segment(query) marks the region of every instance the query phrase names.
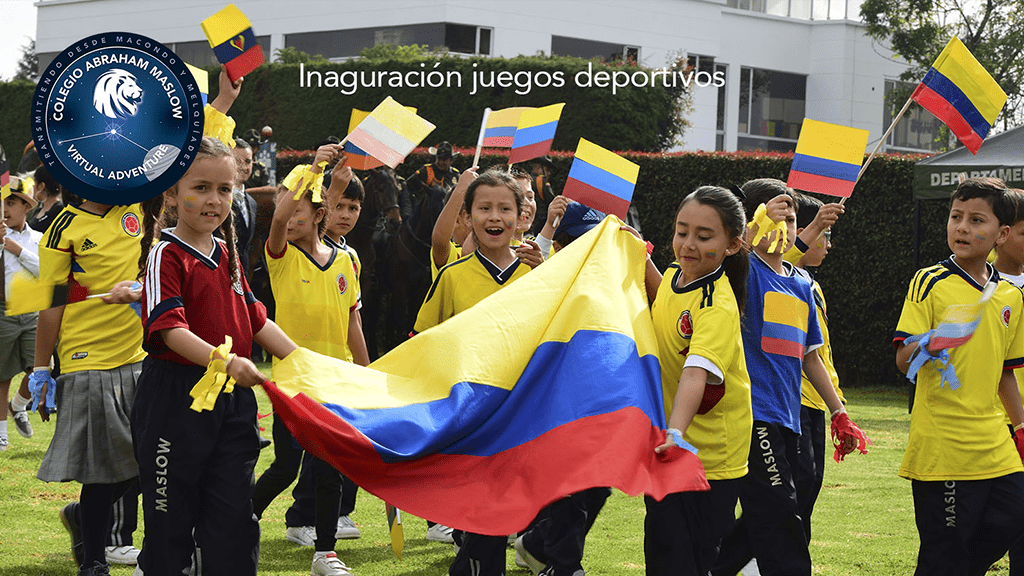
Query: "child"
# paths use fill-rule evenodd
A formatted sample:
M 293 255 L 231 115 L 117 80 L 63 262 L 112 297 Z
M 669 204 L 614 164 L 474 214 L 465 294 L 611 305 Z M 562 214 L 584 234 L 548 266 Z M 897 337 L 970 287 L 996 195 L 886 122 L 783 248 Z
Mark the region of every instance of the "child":
M 792 266 L 783 261 L 783 255 L 792 245 L 796 227 L 796 215 L 792 193 L 783 182 L 772 179 L 758 179 L 744 184 L 746 218 L 751 220 L 762 203 L 771 222 L 785 222 L 786 242 L 777 242 L 779 231 L 773 231 L 752 247 L 747 287 L 748 298 L 741 324 L 745 358 L 750 376 L 753 420 L 748 473 L 740 483 L 739 494 L 743 514 L 723 540 L 719 559 L 712 572 L 717 576 L 734 575 L 749 561 L 752 552 L 763 575 L 810 576 L 811 564 L 793 482 L 800 432 L 800 386 L 801 370 L 806 374 L 832 413 L 833 434 L 839 438 L 842 452 L 848 453 L 863 434 L 851 423 L 816 351 L 822 340 L 810 284 L 795 275 Z M 748 243 L 755 238 L 754 231 L 747 229 Z
M 794 248 L 786 253 L 786 260 L 795 264 L 796 272 L 811 283 L 823 344 L 818 350 L 820 356 L 838 397 L 845 403 L 834 366 L 828 326 L 825 300 L 819 284 L 807 268 L 820 266 L 831 247 L 831 227 L 843 211 L 842 205 L 833 203 L 826 206 L 819 200 L 805 194 L 796 195 L 797 209 L 797 236 Z M 805 374 L 801 376 L 801 431 L 798 462 L 794 471 L 794 479 L 805 535 L 809 543 L 811 536 L 810 523 L 814 505 L 822 485 L 826 455 L 825 440 L 825 411 L 827 407 Z M 789 256 L 798 250 L 800 254 L 793 263 Z M 805 242 L 802 235 L 809 229 L 812 233 Z
M 293 191 L 286 190 L 279 195 L 265 249 L 265 254 L 275 299 L 279 306 L 277 320 L 283 331 L 304 347 L 324 355 L 349 360 L 365 366 L 369 361 L 358 317 L 358 280 L 355 267 L 347 252 L 335 246 L 326 246 L 319 240 L 325 223 L 326 210 L 320 202 L 313 203 L 311 189 L 295 201 Z M 342 480 L 339 472 L 322 460 L 314 459 L 311 463 L 316 484 L 315 549 L 311 572 L 315 576 L 343 576 L 350 573 L 334 551 Z M 293 481 L 298 473 L 303 452 L 296 444 L 283 422 L 275 415 L 274 422 L 275 460 L 258 481 L 253 496 L 254 511 L 259 518 L 275 497 Z M 332 161 L 342 150 L 341 145 L 329 144 L 319 148 L 310 170 L 316 174 L 322 171 L 319 163 Z M 344 179 L 335 178 L 327 198 L 340 197 Z
M 416 318 L 415 331 L 422 332 L 467 309 L 509 283 L 523 276 L 530 268 L 522 264 L 509 244 L 522 216 L 523 193 L 518 183 L 506 171 L 488 170 L 471 182 L 465 194 L 464 209 L 468 215 L 476 248 L 475 252 L 443 267 L 432 284 Z M 464 533 L 460 549 L 449 571 L 452 576 L 495 576 L 505 574 L 504 550 L 507 544 L 507 537 Z
M 286 356 L 297 347 L 273 322 L 266 319 L 264 307 L 251 294 L 237 260 L 231 216 L 232 190 L 237 174 L 234 158 L 225 144 L 204 136 L 192 165 L 180 181 L 163 194 L 164 218 L 178 217 L 174 229 L 164 229 L 158 242 L 149 254 L 142 297 L 146 348 L 150 353 L 143 364 L 132 414 L 132 428 L 140 474 L 146 532 L 139 567 L 147 576 L 181 574 L 188 570 L 194 546 L 201 547 L 203 572 L 213 574 L 257 574 L 259 529 L 251 504 L 254 467 L 259 453 L 259 437 L 255 423 L 257 404 L 251 387 L 266 380 L 249 358 L 253 338 L 277 358 Z M 236 384 L 217 396 L 211 410 L 192 410 L 191 389 L 203 377 L 209 363 L 211 373 L 220 367 Z M 225 354 L 215 349 L 231 337 L 231 353 Z M 146 248 L 154 230 L 146 225 Z M 212 235 L 219 230 L 223 240 Z
M 524 192 L 524 204 L 522 216 L 515 233 L 513 237 L 513 245 L 522 244 L 526 238 L 532 227 L 536 213 L 537 205 L 530 175 L 517 169 L 512 169 L 512 175 L 520 185 Z M 527 238 L 533 239 L 532 235 Z
M 39 166 L 32 175 L 35 185 L 34 195 L 39 204 L 35 213 L 28 222 L 30 227 L 42 234 L 63 208 L 63 204 L 61 200 L 62 188 L 52 176 L 45 167 Z
M 1005 281 L 986 261 L 990 250 L 1005 243 L 1015 219 L 1013 205 L 1002 181 L 994 178 L 972 178 L 962 181 L 952 196 L 946 235 L 952 257 L 936 265 L 918 271 L 911 282 L 894 337 L 897 367 L 904 372 L 917 354 L 946 357 L 962 387 L 943 381 L 938 369 L 926 365 L 916 373 L 916 390 L 908 444 L 898 475 L 911 480 L 920 544 L 916 574 L 983 574 L 1024 531 L 1024 469 L 1020 463 L 1024 447 L 1024 413 L 1013 370 L 1024 365 L 1024 339 L 1021 335 L 1022 298 L 1020 289 Z M 972 339 L 948 351 L 934 348 L 928 337 L 907 345 L 909 337 L 928 334 L 938 326 L 948 306 L 976 304 L 987 285 L 996 284 L 995 292 L 984 306 Z M 1013 438 L 1008 436 L 1003 417 L 1004 410 L 1014 427 Z
M 432 281 L 436 278 L 439 270 L 444 266 L 461 258 L 462 254 L 462 247 L 467 237 L 471 233 L 471 229 L 467 226 L 463 209 L 465 194 L 471 182 L 477 178 L 478 167 L 474 166 L 462 173 L 459 177 L 457 184 L 449 196 L 433 228 L 431 240 L 431 277 Z
M 747 473 L 747 459 L 750 448 L 752 420 L 750 386 L 743 350 L 740 323 L 746 292 L 748 261 L 743 242 L 745 219 L 742 205 L 730 190 L 706 185 L 685 197 L 677 213 L 672 248 L 677 261 L 668 267 L 651 310 L 659 347 L 665 405 L 668 416 L 668 439 L 655 449 L 660 455 L 674 446 L 695 445 L 712 489 L 708 492 L 683 492 L 668 495 L 660 502 L 646 496 L 645 545 L 647 575 L 707 574 L 716 560 L 721 539 L 733 521 L 741 477 Z
M 11 193 L 4 201 L 4 219 L 0 227 L 0 240 L 3 244 L 2 255 L 5 293 L 4 298 L 9 297 L 11 283 L 16 273 L 27 273 L 37 277 L 39 273 L 38 247 L 42 234 L 26 225 L 27 212 L 36 205 L 36 201 L 22 189 L 23 182 L 14 178 L 10 185 Z M 0 399 L 7 400 L 12 377 L 19 373 L 25 373 L 22 383 L 23 392 L 28 392 L 27 379 L 32 367 L 38 317 L 37 313 L 8 316 L 4 315 L 5 303 L 0 302 Z M 0 451 L 7 450 L 9 443 L 7 427 L 7 417 L 10 412 L 18 433 L 27 438 L 31 437 L 33 432 L 26 410 L 29 399 L 16 392 L 15 397 L 0 413 Z

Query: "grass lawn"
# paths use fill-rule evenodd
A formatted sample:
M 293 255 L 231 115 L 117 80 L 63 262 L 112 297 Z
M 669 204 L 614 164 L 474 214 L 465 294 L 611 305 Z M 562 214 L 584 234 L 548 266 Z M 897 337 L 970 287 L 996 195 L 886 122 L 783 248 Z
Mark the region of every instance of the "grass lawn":
M 906 394 L 893 391 L 846 390 L 851 416 L 875 442 L 868 456 L 852 455 L 839 465 L 828 459 L 825 483 L 815 511 L 811 549 L 815 575 L 888 575 L 913 573 L 918 545 L 909 482 L 896 476 L 909 429 Z M 32 414 L 35 436 L 27 440 L 19 436 L 10 424 L 11 448 L 0 454 L 0 575 L 75 575 L 67 534 L 58 520 L 58 511 L 65 503 L 77 499 L 79 484 L 47 484 L 36 480 L 35 473 L 52 435 L 53 423 L 42 423 Z M 362 531 L 362 539 L 337 542 L 337 554 L 360 576 L 392 575 L 443 576 L 454 555 L 450 546 L 425 542 L 425 522 L 406 515 L 404 561 L 397 560 L 390 550 L 382 501 L 361 490 L 353 518 Z M 644 504 L 641 498 L 631 498 L 617 492 L 609 500 L 589 536 L 584 566 L 589 576 L 644 574 L 643 539 Z M 313 550 L 284 541 L 284 512 L 291 498 L 281 497 L 268 509 L 262 522 L 261 574 L 287 576 L 308 574 Z M 257 472 L 261 474 L 274 457 L 270 447 L 261 454 Z M 527 570 L 515 568 L 511 548 L 508 555 L 509 574 L 529 574 Z M 1008 564 L 1004 558 L 989 574 L 1008 574 Z M 112 575 L 127 576 L 133 572 L 131 567 L 112 567 Z M 269 401 L 259 390 L 261 412 L 269 412 Z M 134 542 L 141 547 L 141 528 Z

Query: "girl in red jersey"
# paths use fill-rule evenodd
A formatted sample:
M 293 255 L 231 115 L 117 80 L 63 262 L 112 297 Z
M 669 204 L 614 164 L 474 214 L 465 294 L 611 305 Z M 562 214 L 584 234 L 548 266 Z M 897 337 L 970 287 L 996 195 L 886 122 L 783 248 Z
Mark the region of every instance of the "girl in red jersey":
M 195 545 L 203 551 L 200 561 L 206 574 L 257 574 L 259 530 L 251 505 L 254 470 L 259 451 L 259 437 L 255 423 L 257 404 L 251 387 L 266 379 L 249 359 L 253 339 L 274 355 L 282 359 L 297 347 L 266 315 L 263 305 L 254 298 L 238 265 L 231 216 L 232 189 L 237 173 L 232 152 L 218 140 L 204 137 L 193 164 L 179 182 L 162 196 L 162 218 L 171 221 L 177 216 L 176 226 L 162 230 L 160 241 L 148 253 L 142 300 L 145 349 L 149 352 L 139 378 L 132 423 L 147 532 L 138 565 L 149 576 L 187 573 Z M 193 402 L 192 390 L 209 366 L 211 371 L 221 368 L 237 385 L 227 387 L 206 407 Z M 149 247 L 161 201 L 148 202 L 144 246 Z M 215 349 L 231 337 L 230 354 Z M 224 240 L 213 235 L 218 230 Z

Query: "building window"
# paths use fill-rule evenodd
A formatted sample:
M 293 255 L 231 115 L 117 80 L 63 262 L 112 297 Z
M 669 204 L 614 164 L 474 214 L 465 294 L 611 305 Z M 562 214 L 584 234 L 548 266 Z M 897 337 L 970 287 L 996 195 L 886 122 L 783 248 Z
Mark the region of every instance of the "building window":
M 551 50 L 552 55 L 572 56 L 586 59 L 599 58 L 604 61 L 612 61 L 623 60 L 639 62 L 640 47 L 627 45 L 552 35 Z
M 810 20 L 860 20 L 860 6 L 864 0 L 726 0 L 726 7 L 778 16 Z
M 943 124 L 938 118 L 917 105 L 913 105 L 907 111 L 891 132 L 886 143 L 888 149 L 900 149 L 908 151 L 940 151 L 944 144 L 935 140 Z M 898 87 L 904 89 L 907 95 L 915 85 L 886 80 L 884 89 L 886 97 L 883 106 L 883 126 L 888 127 L 894 117 L 902 107 L 905 101 L 895 102 L 890 101 L 890 94 Z
M 806 79 L 805 75 L 742 67 L 740 81 L 740 104 L 738 112 L 738 150 L 759 149 L 777 151 L 791 151 L 795 149 L 805 111 Z
M 320 55 L 328 59 L 340 59 L 357 57 L 364 48 L 385 44 L 400 46 L 416 44 L 436 48 L 445 47 L 452 53 L 490 55 L 493 29 L 469 25 L 441 22 L 390 27 L 310 32 L 285 35 L 285 45 L 312 55 Z

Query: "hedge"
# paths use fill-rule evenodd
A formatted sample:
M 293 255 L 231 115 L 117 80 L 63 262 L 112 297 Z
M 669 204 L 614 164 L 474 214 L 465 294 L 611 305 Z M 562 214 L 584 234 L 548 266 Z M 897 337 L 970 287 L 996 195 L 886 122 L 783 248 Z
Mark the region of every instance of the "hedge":
M 907 381 L 896 369 L 891 341 L 910 279 L 918 266 L 915 262 L 915 208 L 912 198 L 913 164 L 920 156 L 882 155 L 875 158 L 846 205 L 846 212 L 833 229 L 831 253 L 816 273 L 828 303 L 829 324 L 836 365 L 843 386 L 901 385 Z M 633 203 L 638 209 L 644 236 L 655 244 L 654 260 L 661 270 L 672 260 L 671 240 L 675 210 L 684 195 L 703 184 L 737 185 L 756 177 L 786 178 L 793 154 L 741 153 L 623 154 L 641 166 Z M 949 205 L 937 200 L 920 203 L 920 268 L 948 257 L 944 231 Z M 556 167 L 552 180 L 555 191 L 561 190 L 572 161 L 572 154 L 555 152 L 551 154 Z M 402 176 L 408 175 L 431 158 L 420 148 L 397 169 Z M 279 154 L 279 174 L 285 174 L 295 163 L 308 162 L 311 152 Z M 508 152 L 482 155 L 481 166 L 506 163 Z M 464 170 L 471 160 L 474 149 L 464 149 L 453 165 Z M 821 196 L 826 203 L 838 199 Z

